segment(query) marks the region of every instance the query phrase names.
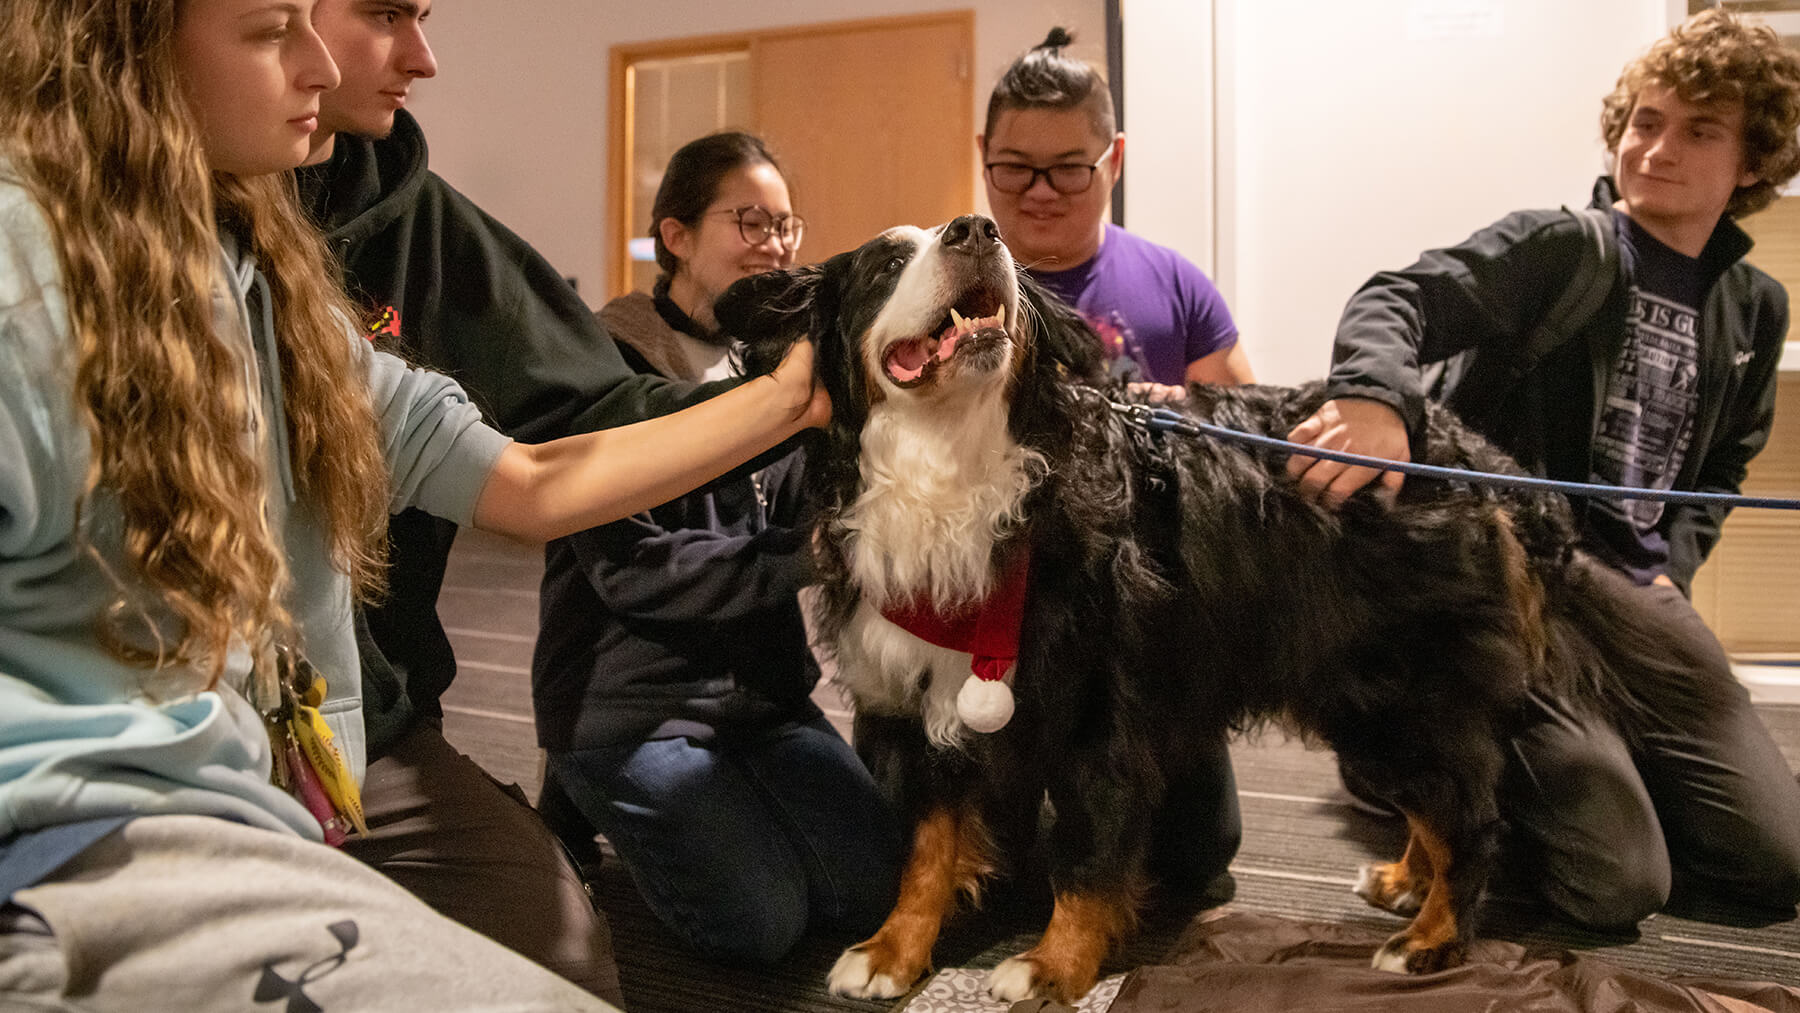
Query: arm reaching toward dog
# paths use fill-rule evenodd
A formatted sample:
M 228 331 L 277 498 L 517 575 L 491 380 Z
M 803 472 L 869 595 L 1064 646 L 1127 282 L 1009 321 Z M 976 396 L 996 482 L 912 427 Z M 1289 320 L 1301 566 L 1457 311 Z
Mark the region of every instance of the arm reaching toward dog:
M 1344 397 L 1326 401 L 1316 413 L 1296 426 L 1287 436 L 1289 441 L 1329 450 L 1384 458 L 1402 462 L 1411 460 L 1407 428 L 1397 411 L 1382 402 L 1366 398 Z M 1293 454 L 1286 469 L 1299 482 L 1305 494 L 1336 510 L 1350 495 L 1378 477 L 1388 496 L 1397 494 L 1405 477 L 1402 473 Z
M 612 429 L 577 435 L 537 445 L 511 444 L 504 450 L 476 503 L 475 524 L 480 528 L 530 540 L 549 540 L 625 517 L 678 496 L 806 428 L 823 425 L 831 419 L 831 399 L 813 377 L 813 345 L 807 341 L 796 342 L 775 371 L 678 413 Z
M 1185 380 L 1190 383 L 1209 383 L 1225 385 L 1247 384 L 1257 382 L 1240 334 L 1237 341 L 1227 347 L 1221 348 L 1189 363 L 1185 373 Z

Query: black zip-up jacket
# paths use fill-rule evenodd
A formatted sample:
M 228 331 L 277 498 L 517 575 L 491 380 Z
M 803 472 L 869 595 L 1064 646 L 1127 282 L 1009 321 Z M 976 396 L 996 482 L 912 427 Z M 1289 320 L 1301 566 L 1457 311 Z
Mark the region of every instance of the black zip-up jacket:
M 1516 211 L 1451 248 L 1428 251 L 1411 267 L 1376 274 L 1351 298 L 1338 326 L 1328 387 L 1329 395 L 1371 398 L 1395 408 L 1405 421 L 1418 456 L 1425 398 L 1419 367 L 1476 348 L 1467 376 L 1511 376 L 1523 342 L 1563 292 L 1584 256 L 1582 229 L 1569 213 L 1559 210 Z M 1788 324 L 1787 293 L 1772 277 L 1743 261 L 1752 242 L 1731 220 L 1722 218 L 1699 259 L 1714 276 L 1701 307 L 1698 411 L 1691 446 L 1673 485 L 1674 489 L 1737 494 L 1751 460 L 1765 445 L 1772 425 L 1780 359 Z M 1623 267 L 1603 308 L 1570 338 L 1498 390 L 1462 392 L 1450 400 L 1473 426 L 1538 475 L 1577 483 L 1590 480 L 1592 443 L 1601 399 L 1626 336 L 1629 279 Z M 1670 504 L 1657 527 L 1669 544 L 1668 576 L 1685 591 L 1716 541 L 1728 507 Z M 1609 178 L 1595 186 L 1594 206 L 1611 206 L 1616 194 Z
M 378 142 L 339 133 L 331 160 L 298 170 L 302 199 L 343 266 L 345 284 L 380 347 L 457 379 L 499 429 L 530 443 L 620 425 L 682 408 L 734 385 L 730 381 L 698 388 L 641 374 L 629 367 L 591 310 L 555 268 L 519 237 L 427 169 L 426 141 L 415 119 L 400 110 L 392 134 Z M 411 509 L 390 519 L 389 594 L 359 621 L 370 758 L 378 757 L 417 714 L 440 716 L 439 697 L 455 677 L 455 659 L 435 607 L 456 526 Z
M 652 738 L 686 737 L 698 741 L 722 740 L 821 715 L 809 694 L 821 674 L 809 645 L 796 593 L 812 576 L 799 451 L 754 475 L 731 478 L 628 519 L 555 540 L 548 545 L 540 603 L 541 629 L 533 663 L 532 683 L 539 744 L 553 753 L 633 744 Z M 682 379 L 695 378 L 675 328 L 693 332 L 691 322 L 668 299 L 633 293 L 608 303 L 600 315 L 634 368 Z

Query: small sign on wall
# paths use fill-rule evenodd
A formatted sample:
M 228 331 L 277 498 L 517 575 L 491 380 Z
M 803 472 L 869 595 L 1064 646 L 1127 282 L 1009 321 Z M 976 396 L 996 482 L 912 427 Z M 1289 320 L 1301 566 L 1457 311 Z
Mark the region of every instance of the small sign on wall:
M 1411 0 L 1407 16 L 1407 38 L 1416 41 L 1498 38 L 1504 33 L 1503 0 Z

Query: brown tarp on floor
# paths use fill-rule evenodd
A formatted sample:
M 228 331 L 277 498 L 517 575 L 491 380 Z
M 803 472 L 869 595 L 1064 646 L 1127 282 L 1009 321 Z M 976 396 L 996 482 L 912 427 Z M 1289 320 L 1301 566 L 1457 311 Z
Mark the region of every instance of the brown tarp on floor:
M 1408 976 L 1370 970 L 1367 962 L 1385 937 L 1371 927 L 1311 923 L 1226 909 L 1193 922 L 1164 963 L 1142 967 L 1127 976 L 1109 1013 L 1444 1013 L 1464 1010 L 1485 1013 L 1739 1013 L 1800 1013 L 1800 989 L 1770 983 L 1691 978 L 1664 979 L 1563 950 L 1531 949 L 1502 941 L 1478 941 L 1466 965 L 1432 975 Z

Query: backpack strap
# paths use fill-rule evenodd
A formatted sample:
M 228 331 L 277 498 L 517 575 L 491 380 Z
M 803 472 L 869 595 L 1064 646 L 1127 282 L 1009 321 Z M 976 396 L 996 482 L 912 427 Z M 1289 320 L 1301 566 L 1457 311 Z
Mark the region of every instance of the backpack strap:
M 1575 219 L 1583 231 L 1584 250 L 1564 290 L 1524 340 L 1518 353 L 1506 359 L 1504 384 L 1509 388 L 1529 374 L 1544 357 L 1559 347 L 1587 325 L 1604 306 L 1618 278 L 1620 258 L 1618 241 L 1610 207 L 1573 209 L 1564 206 L 1563 211 Z M 1422 385 L 1428 397 L 1441 403 L 1449 400 L 1469 373 L 1477 357 L 1478 349 L 1469 349 L 1421 369 Z M 1474 397 L 1483 402 L 1496 402 L 1504 396 L 1504 391 L 1492 390 Z M 1474 407 L 1466 404 L 1460 411 Z
M 1603 207 L 1574 210 L 1564 207 L 1564 211 L 1576 219 L 1584 234 L 1584 252 L 1573 275 L 1561 294 L 1525 341 L 1515 369 L 1515 378 L 1527 374 L 1548 354 L 1581 330 L 1603 307 L 1619 275 L 1620 252 L 1611 209 Z

